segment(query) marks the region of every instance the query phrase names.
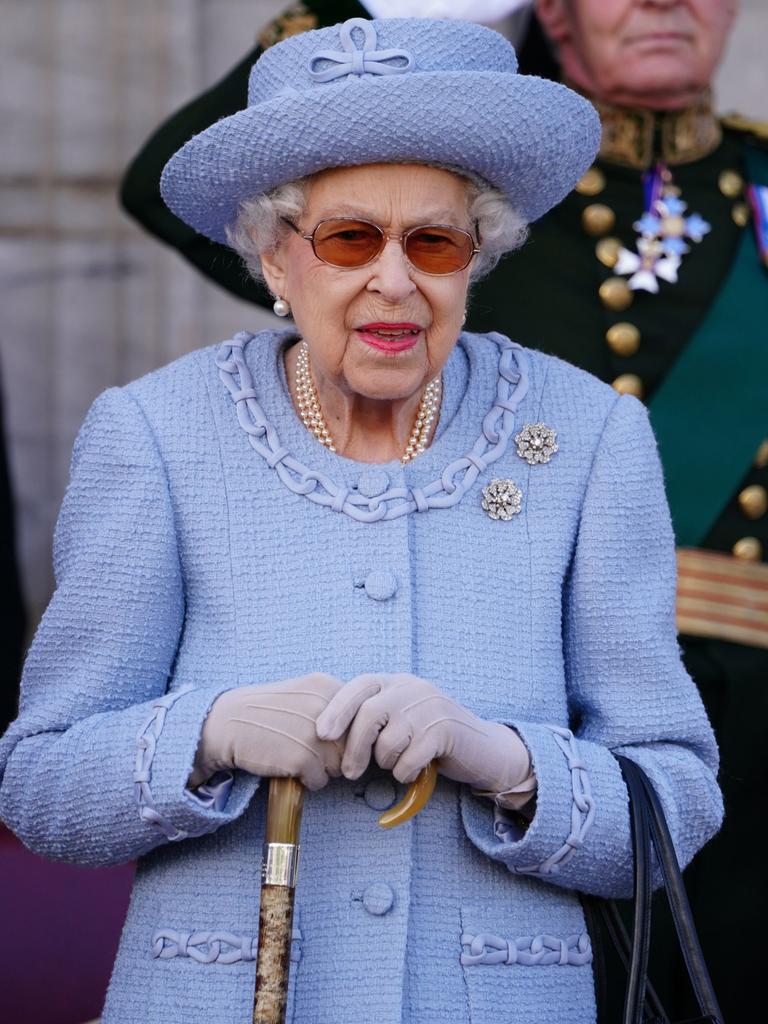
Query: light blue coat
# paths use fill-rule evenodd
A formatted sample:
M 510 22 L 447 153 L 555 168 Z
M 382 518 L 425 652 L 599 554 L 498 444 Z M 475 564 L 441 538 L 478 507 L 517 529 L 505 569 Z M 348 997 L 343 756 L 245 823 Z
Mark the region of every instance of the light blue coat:
M 250 1022 L 265 792 L 258 779 L 238 772 L 195 796 L 185 789 L 202 722 L 214 698 L 228 688 L 323 670 L 345 680 L 366 671 L 411 672 L 426 677 L 481 716 L 514 725 L 531 751 L 539 792 L 530 828 L 446 779 L 419 818 L 389 833 L 377 827 L 377 815 L 397 797 L 390 776 L 373 767 L 361 781 L 336 780 L 306 800 L 288 1019 L 300 1024 L 512 1024 L 585 1024 L 594 1020 L 592 956 L 577 892 L 627 896 L 631 886 L 627 797 L 613 753 L 625 752 L 644 766 L 660 792 L 684 863 L 717 830 L 721 815 L 715 744 L 696 690 L 679 660 L 674 621 L 675 560 L 659 462 L 644 407 L 567 364 L 495 336 L 463 335 L 447 363 L 439 431 L 430 449 L 410 465 L 366 466 L 329 453 L 301 426 L 287 395 L 280 353 L 288 334 L 266 332 L 200 351 L 96 401 L 78 438 L 54 547 L 57 588 L 27 659 L 20 716 L 0 743 L 0 814 L 30 847 L 47 856 L 98 866 L 140 857 L 136 883 L 105 1009 L 104 1024 L 229 1024 Z M 516 432 L 539 421 L 556 430 L 559 449 L 547 464 L 530 465 L 517 453 Z M 481 491 L 494 477 L 513 480 L 522 493 L 521 512 L 494 522 L 481 507 Z

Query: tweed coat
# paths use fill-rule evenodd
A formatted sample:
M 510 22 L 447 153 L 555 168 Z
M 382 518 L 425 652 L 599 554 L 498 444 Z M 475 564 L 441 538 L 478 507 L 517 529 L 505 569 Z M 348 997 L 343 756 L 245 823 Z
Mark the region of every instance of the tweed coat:
M 431 448 L 410 464 L 362 465 L 323 449 L 299 422 L 287 394 L 281 354 L 290 332 L 241 333 L 225 345 L 201 350 L 96 401 L 79 436 L 54 544 L 57 588 L 28 655 L 20 714 L 0 744 L 0 814 L 28 845 L 44 855 L 95 866 L 139 858 L 135 885 L 104 1012 L 104 1024 L 229 1024 L 250 1021 L 266 787 L 244 772 L 222 773 L 196 794 L 185 788 L 206 711 L 224 689 L 320 670 L 346 680 L 363 671 L 408 671 L 429 679 L 480 716 L 514 726 L 528 746 L 539 784 L 529 827 L 461 786 L 441 778 L 431 803 L 415 820 L 387 833 L 375 819 L 399 794 L 389 775 L 372 766 L 360 781 L 335 780 L 305 801 L 288 1019 L 300 1024 L 588 1023 L 595 1015 L 590 943 L 577 893 L 627 895 L 632 884 L 627 799 L 614 753 L 621 751 L 645 766 L 663 800 L 680 857 L 685 863 L 718 827 L 721 811 L 714 740 L 696 691 L 679 660 L 674 621 L 675 553 L 655 444 L 643 406 L 559 359 L 521 348 L 499 335 L 462 335 L 446 366 L 441 421 Z M 518 452 L 515 434 L 540 421 L 557 431 L 558 450 L 546 464 L 529 464 Z M 515 481 L 522 508 L 507 521 L 491 519 L 481 506 L 481 491 L 494 477 Z

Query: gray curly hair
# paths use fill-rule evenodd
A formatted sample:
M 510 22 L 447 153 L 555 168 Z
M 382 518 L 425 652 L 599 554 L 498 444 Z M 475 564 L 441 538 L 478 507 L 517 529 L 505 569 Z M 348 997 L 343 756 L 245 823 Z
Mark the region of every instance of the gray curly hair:
M 273 252 L 290 231 L 284 220 L 296 223 L 305 212 L 310 177 L 306 177 L 277 187 L 269 192 L 255 196 L 242 202 L 234 226 L 226 228 L 229 243 L 243 261 L 249 273 L 255 280 L 265 282 L 260 257 L 262 253 Z M 475 281 L 490 272 L 504 254 L 519 248 L 527 238 L 528 225 L 501 191 L 484 182 L 467 179 L 467 204 L 470 221 L 478 225 L 481 247 L 471 267 L 470 280 Z

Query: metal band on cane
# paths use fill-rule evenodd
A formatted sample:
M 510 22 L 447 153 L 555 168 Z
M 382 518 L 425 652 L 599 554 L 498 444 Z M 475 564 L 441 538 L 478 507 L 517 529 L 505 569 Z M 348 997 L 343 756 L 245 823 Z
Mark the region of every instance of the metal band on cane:
M 265 843 L 263 850 L 262 873 L 262 885 L 277 885 L 295 888 L 297 877 L 300 848 L 299 844 L 281 843 Z

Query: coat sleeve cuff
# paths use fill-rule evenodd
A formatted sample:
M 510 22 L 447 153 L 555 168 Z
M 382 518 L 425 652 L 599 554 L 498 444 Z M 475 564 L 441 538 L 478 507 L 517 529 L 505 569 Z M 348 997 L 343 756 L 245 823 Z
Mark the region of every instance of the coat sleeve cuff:
M 204 783 L 189 792 L 203 806 L 207 808 L 211 807 L 217 811 L 223 811 L 226 807 L 230 791 L 234 781 L 234 772 L 229 770 L 218 771 Z
M 215 699 L 231 685 L 200 688 L 182 687 L 154 700 L 136 735 L 136 756 L 133 779 L 139 817 L 150 827 L 159 830 L 170 842 L 206 834 L 235 819 L 244 811 L 261 780 L 245 772 L 221 773 L 195 792 L 187 788 L 203 723 Z
M 534 723 L 509 723 L 528 746 L 537 783 L 535 813 L 528 823 L 518 814 L 506 812 L 474 797 L 466 790 L 462 795 L 462 818 L 468 837 L 485 854 L 504 863 L 513 873 L 544 877 L 557 874 L 577 855 L 593 825 L 596 809 L 589 772 L 577 739 L 570 729 Z

